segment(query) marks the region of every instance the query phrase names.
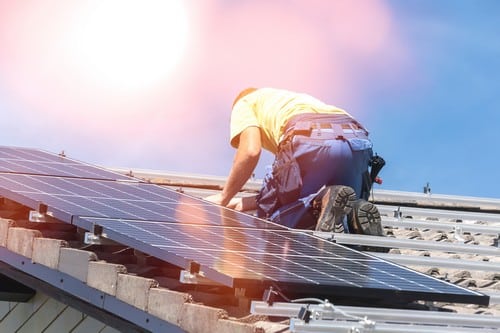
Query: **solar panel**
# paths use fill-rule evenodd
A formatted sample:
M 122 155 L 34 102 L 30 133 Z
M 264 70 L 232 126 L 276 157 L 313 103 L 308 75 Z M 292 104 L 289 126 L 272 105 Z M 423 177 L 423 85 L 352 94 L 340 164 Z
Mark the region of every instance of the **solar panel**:
M 59 176 L 95 179 L 123 180 L 130 179 L 129 177 L 84 163 L 59 155 L 53 154 L 39 150 L 27 148 L 15 147 L 8 147 L 0 146 L 0 173 L 7 173 L 30 174 Z
M 202 274 L 208 278 L 231 287 L 248 288 L 277 285 L 281 290 L 295 290 L 298 286 L 310 292 L 319 292 L 326 294 L 365 297 L 386 297 L 391 295 L 410 300 L 457 301 L 480 303 L 489 302 L 483 295 L 399 266 L 374 257 L 299 231 L 226 227 L 215 225 L 199 225 L 153 221 L 124 220 L 78 217 L 75 223 L 85 225 L 91 224 L 103 227 L 103 232 L 110 238 L 188 270 L 194 261 L 201 266 Z
M 41 203 L 46 204 L 54 217 L 66 222 L 71 223 L 73 216 L 82 216 L 148 220 L 152 220 L 198 224 L 211 224 L 240 227 L 265 228 L 286 228 L 243 214 L 238 214 L 233 210 L 224 209 L 225 215 L 221 214 L 221 207 L 209 203 L 203 200 L 176 192 L 168 188 L 153 184 L 127 181 L 115 181 L 18 174 L 0 174 L 0 193 L 27 206 L 35 208 Z
M 274 284 L 290 290 L 301 290 L 336 295 L 368 297 L 403 296 L 410 300 L 432 300 L 488 304 L 489 297 L 436 279 L 296 230 L 291 230 L 282 226 L 219 206 L 157 185 L 140 182 L 128 177 L 116 177 L 114 173 L 33 149 L 0 147 L 0 195 L 35 209 L 42 203 L 48 206 L 48 212 L 57 219 L 74 224 L 88 231 L 99 225 L 110 239 L 131 247 L 185 269 L 199 266 L 204 276 L 229 287 L 244 288 L 260 288 Z

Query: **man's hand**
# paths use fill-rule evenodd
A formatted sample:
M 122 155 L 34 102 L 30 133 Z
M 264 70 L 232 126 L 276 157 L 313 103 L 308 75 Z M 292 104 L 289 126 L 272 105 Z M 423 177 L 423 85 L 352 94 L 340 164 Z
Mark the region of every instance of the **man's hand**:
M 249 197 L 236 198 L 232 198 L 226 206 L 227 208 L 234 209 L 238 211 L 244 211 L 253 210 L 257 208 L 256 201 L 256 196 L 247 196 Z M 217 205 L 221 205 L 222 199 L 221 194 L 215 194 L 210 196 L 205 197 L 204 199 Z
M 241 198 L 232 198 L 225 206 L 225 207 L 233 209 L 239 210 L 241 211 L 242 206 L 242 202 Z M 205 197 L 204 199 L 215 204 L 224 206 L 223 203 L 223 197 L 221 193 L 220 193 Z
M 222 199 L 222 197 L 220 193 L 216 193 L 218 194 L 211 195 L 204 198 L 204 200 L 206 200 L 215 204 L 220 205 L 221 205 Z

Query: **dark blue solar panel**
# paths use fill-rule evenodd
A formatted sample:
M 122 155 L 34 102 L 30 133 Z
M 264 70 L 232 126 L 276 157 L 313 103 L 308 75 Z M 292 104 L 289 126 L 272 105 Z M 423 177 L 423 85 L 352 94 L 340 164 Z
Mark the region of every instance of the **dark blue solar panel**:
M 179 193 L 164 187 L 141 182 L 85 164 L 33 149 L 0 147 L 0 195 L 35 209 L 41 203 L 47 205 L 49 214 L 60 220 L 74 224 L 87 230 L 94 230 L 95 226 L 103 227 L 107 237 L 185 269 L 200 265 L 201 271 L 207 278 L 231 287 L 261 287 L 276 284 L 282 287 L 343 296 L 357 295 L 371 297 L 404 296 L 411 300 L 431 300 L 488 304 L 488 297 L 321 239 L 305 233 L 294 231 L 255 217 L 217 206 L 200 199 Z
M 4 196 L 15 195 L 15 199 L 28 206 L 35 208 L 40 202 L 48 206 L 54 217 L 70 223 L 73 216 L 82 216 L 164 221 L 209 225 L 207 224 L 241 227 L 264 228 L 284 228 L 284 227 L 224 208 L 219 207 L 200 199 L 182 194 L 161 186 L 145 183 L 125 181 L 115 181 L 18 174 L 0 174 L 0 189 L 3 188 Z
M 427 300 L 485 302 L 483 295 L 393 264 L 364 253 L 358 252 L 299 231 L 289 230 L 254 229 L 148 221 L 89 218 L 81 217 L 75 223 L 98 225 L 103 227 L 103 232 L 110 238 L 149 254 L 187 269 L 194 262 L 200 263 L 202 275 L 232 287 L 250 287 L 256 284 L 274 284 L 283 288 L 301 285 L 308 288 L 319 290 L 326 294 L 345 294 L 354 296 L 379 295 L 390 293 L 397 295 L 410 294 L 414 301 L 422 297 Z
M 39 150 L 27 148 L 7 147 L 0 146 L 0 173 L 34 174 L 35 175 L 47 175 L 67 177 L 87 178 L 92 179 L 107 179 L 111 180 L 118 179 L 123 180 L 130 179 L 130 177 L 106 170 L 101 168 L 64 157 Z

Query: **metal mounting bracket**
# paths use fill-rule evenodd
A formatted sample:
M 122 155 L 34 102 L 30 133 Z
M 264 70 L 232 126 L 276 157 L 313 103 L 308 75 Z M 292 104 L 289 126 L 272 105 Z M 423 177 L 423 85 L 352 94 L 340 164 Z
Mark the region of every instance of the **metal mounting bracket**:
M 500 234 L 497 234 L 497 236 L 494 240 L 493 242 L 493 246 L 494 246 L 498 248 L 500 248 Z
M 97 235 L 91 232 L 85 232 L 84 237 L 84 243 L 88 245 L 116 245 L 117 243 L 107 238 L 106 239 L 106 234 L 103 234 Z
M 463 233 L 462 227 L 458 225 L 455 225 L 453 229 L 454 233 L 454 239 L 460 242 L 465 242 L 465 239 L 462 237 Z
M 84 237 L 84 243 L 88 245 L 115 245 L 119 243 L 107 238 L 107 234 L 103 233 L 103 229 L 102 227 L 98 225 L 94 225 L 93 228 L 92 232 L 85 232 Z
M 45 204 L 41 202 L 39 202 L 36 210 L 30 210 L 28 220 L 31 222 L 41 223 L 48 222 L 59 222 L 53 217 L 53 213 L 48 210 L 48 206 Z
M 395 214 L 393 216 L 399 220 L 403 219 L 402 218 L 402 213 L 400 208 L 402 207 L 398 207 L 396 211 L 395 209 L 393 213 Z
M 205 277 L 203 272 L 193 273 L 190 272 L 186 270 L 181 270 L 179 280 L 181 283 L 188 284 L 209 285 L 222 285 Z

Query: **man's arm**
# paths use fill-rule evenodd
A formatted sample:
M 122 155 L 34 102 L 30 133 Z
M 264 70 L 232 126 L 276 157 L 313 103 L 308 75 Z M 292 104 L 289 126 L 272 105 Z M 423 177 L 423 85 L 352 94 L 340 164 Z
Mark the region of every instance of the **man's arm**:
M 239 143 L 227 181 L 221 193 L 219 194 L 207 197 L 206 200 L 225 206 L 229 204 L 231 200 L 241 189 L 250 178 L 259 160 L 262 147 L 260 129 L 257 127 L 253 126 L 247 128 L 240 133 Z

